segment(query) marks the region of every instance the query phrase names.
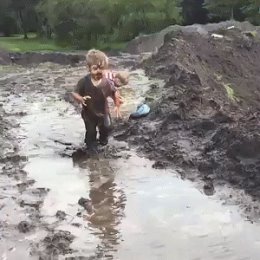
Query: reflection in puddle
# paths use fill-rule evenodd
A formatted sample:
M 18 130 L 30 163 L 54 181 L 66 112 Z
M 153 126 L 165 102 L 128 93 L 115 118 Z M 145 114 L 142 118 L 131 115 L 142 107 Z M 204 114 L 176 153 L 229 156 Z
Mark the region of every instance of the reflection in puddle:
M 127 204 L 125 212 L 126 216 L 122 222 L 121 230 L 124 241 L 121 243 L 118 255 L 118 259 L 217 259 L 258 259 L 259 255 L 259 247 L 260 237 L 255 230 L 260 231 L 259 226 L 250 224 L 244 221 L 237 212 L 237 207 L 229 208 L 223 207 L 220 202 L 217 202 L 216 197 L 210 198 L 205 196 L 193 187 L 193 183 L 185 182 L 175 176 L 174 172 L 161 171 L 152 169 L 149 161 L 137 157 L 133 157 L 126 161 L 118 162 L 119 166 L 125 169 L 118 177 L 118 181 L 125 184 L 121 185 L 126 192 L 127 200 Z M 123 181 L 126 177 L 128 181 Z

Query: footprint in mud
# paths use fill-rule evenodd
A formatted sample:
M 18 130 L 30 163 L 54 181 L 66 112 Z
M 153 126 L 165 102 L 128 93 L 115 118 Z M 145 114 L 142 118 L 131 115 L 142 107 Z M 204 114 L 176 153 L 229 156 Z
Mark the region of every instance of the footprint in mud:
M 103 159 L 118 159 L 123 157 L 127 157 L 130 155 L 124 153 L 130 149 L 123 144 L 119 145 L 119 144 L 114 145 L 108 145 L 105 147 L 98 147 L 97 150 L 92 151 L 85 148 L 79 148 L 75 150 L 74 149 L 70 150 L 68 149 L 66 154 L 70 157 L 72 158 L 74 165 L 80 165 L 85 162 L 89 159 L 94 159 L 98 160 Z
M 67 215 L 64 211 L 58 210 L 56 213 L 56 217 L 61 221 L 65 220 Z
M 18 225 L 17 227 L 20 233 L 27 233 L 33 230 L 34 226 L 30 223 L 26 221 L 21 221 Z
M 72 253 L 73 250 L 70 247 L 70 246 L 74 239 L 75 238 L 70 232 L 66 231 L 59 230 L 49 234 L 37 245 L 33 249 L 31 253 L 33 255 L 40 255 L 39 259 L 57 259 L 55 258 L 49 258 L 50 256 L 54 257 L 58 257 L 59 255 L 63 255 Z
M 83 198 L 80 198 L 78 202 L 78 204 L 84 208 L 90 216 L 91 215 L 95 212 L 94 211 L 93 206 L 91 200 Z

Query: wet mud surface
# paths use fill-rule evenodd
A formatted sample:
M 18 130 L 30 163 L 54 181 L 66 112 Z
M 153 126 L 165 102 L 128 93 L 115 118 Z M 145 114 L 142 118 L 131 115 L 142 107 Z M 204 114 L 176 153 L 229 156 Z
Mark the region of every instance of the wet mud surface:
M 68 94 L 77 80 L 85 74 L 84 67 L 63 66 L 45 63 L 33 68 L 27 68 L 12 66 L 1 69 L 0 90 L 0 117 L 1 139 L 0 162 L 1 166 L 0 185 L 0 259 L 141 259 L 213 259 L 259 259 L 260 227 L 258 223 L 250 221 L 234 202 L 233 197 L 246 198 L 251 206 L 255 205 L 247 195 L 241 194 L 239 190 L 215 186 L 210 178 L 194 183 L 179 177 L 185 177 L 193 170 L 194 180 L 196 175 L 191 157 L 185 158 L 186 164 L 182 161 L 186 152 L 182 146 L 190 149 L 189 156 L 195 156 L 198 151 L 193 149 L 188 139 L 180 138 L 180 129 L 184 124 L 177 113 L 170 114 L 165 104 L 166 113 L 160 114 L 165 99 L 156 104 L 157 98 L 162 92 L 164 82 L 160 80 L 148 80 L 141 69 L 131 70 L 131 85 L 121 91 L 126 98 L 126 102 L 122 109 L 124 117 L 123 121 L 114 123 L 116 127 L 107 147 L 103 148 L 96 157 L 90 156 L 82 151 L 84 128 L 78 109 L 74 107 Z M 152 105 L 154 111 L 148 118 L 129 123 L 127 117 L 145 97 Z M 112 59 L 116 66 L 128 66 L 135 63 L 137 57 L 127 56 Z M 213 130 L 215 125 L 206 120 L 197 125 L 198 130 L 202 125 L 206 133 Z M 169 116 L 177 123 L 171 124 L 159 125 Z M 161 129 L 157 137 L 152 135 L 154 129 Z M 152 159 L 151 161 L 141 155 L 140 150 Z M 155 146 L 151 150 L 151 137 Z M 170 128 L 175 136 L 169 136 Z M 167 152 L 172 139 L 171 149 Z M 158 106 L 158 115 L 154 110 Z M 168 168 L 169 164 L 175 167 Z

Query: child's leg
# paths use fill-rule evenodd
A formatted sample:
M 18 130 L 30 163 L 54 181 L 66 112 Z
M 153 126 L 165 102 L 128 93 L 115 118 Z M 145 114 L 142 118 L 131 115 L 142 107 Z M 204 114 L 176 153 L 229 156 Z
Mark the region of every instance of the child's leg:
M 85 136 L 84 141 L 86 145 L 87 143 L 87 124 L 85 120 L 83 119 L 85 125 L 85 129 L 86 133 L 85 131 Z
M 101 145 L 107 145 L 108 141 L 109 132 L 111 131 L 111 119 L 110 114 L 109 114 L 104 117 L 108 117 L 107 118 L 102 119 L 98 126 L 99 130 L 99 141 Z
M 97 122 L 96 120 L 90 119 L 85 117 L 84 119 L 85 127 L 86 127 L 85 142 L 89 148 L 90 147 L 96 146 L 97 142 L 96 138 L 97 132 L 96 133 Z

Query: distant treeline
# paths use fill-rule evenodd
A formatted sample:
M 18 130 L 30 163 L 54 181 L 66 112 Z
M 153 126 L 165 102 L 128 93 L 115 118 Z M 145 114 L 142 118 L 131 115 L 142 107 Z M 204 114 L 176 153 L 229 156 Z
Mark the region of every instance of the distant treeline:
M 241 21 L 248 20 L 254 24 L 260 24 L 260 0 L 0 0 L 0 33 L 5 36 L 9 36 L 15 33 L 23 33 L 26 39 L 28 32 L 36 32 L 39 37 L 54 38 L 58 43 L 76 48 L 87 48 L 101 42 L 118 42 L 127 41 L 138 35 L 150 33 L 160 30 L 165 27 L 172 24 L 181 24 L 186 25 L 196 23 L 201 23 L 216 22 L 229 19 L 233 19 Z

